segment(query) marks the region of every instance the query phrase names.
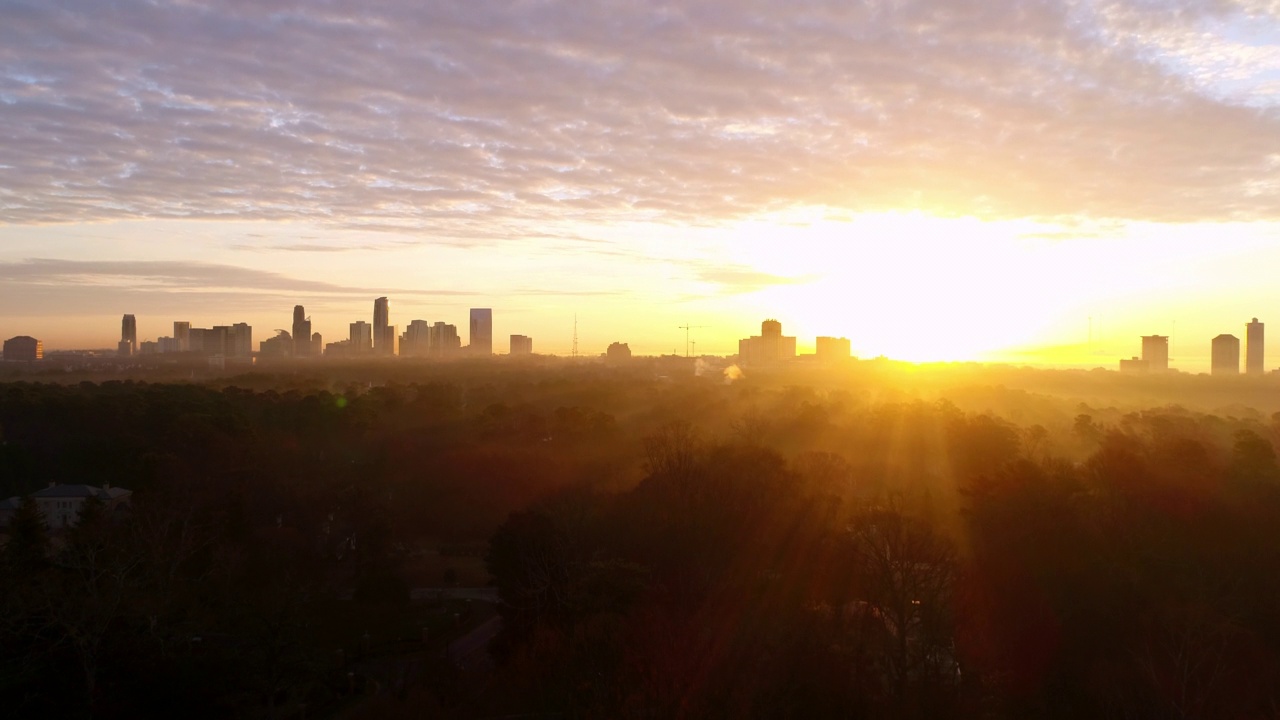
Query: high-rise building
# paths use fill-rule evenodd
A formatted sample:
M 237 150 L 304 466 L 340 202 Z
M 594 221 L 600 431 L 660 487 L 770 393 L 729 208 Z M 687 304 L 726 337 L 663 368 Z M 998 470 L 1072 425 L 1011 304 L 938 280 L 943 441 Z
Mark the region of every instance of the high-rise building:
M 28 336 L 17 336 L 3 342 L 3 359 L 7 362 L 32 362 L 43 359 L 43 348 L 42 341 Z
M 317 332 L 311 335 L 311 349 L 312 355 L 317 357 L 322 355 L 324 346 L 323 341 L 323 336 Z
M 209 329 L 204 330 L 203 345 L 203 353 L 209 357 L 218 356 L 226 357 L 232 353 L 234 336 L 234 332 L 231 326 L 215 326 Z
M 796 354 L 796 338 L 792 336 L 783 336 L 781 323 L 772 319 L 766 319 L 761 326 L 761 335 L 739 340 L 739 362 L 746 364 L 769 364 L 794 359 Z
M 372 333 L 373 351 L 379 355 L 391 355 L 394 343 L 394 335 L 389 333 L 389 315 L 388 298 L 380 297 L 375 300 L 374 308 Z
M 311 320 L 306 316 L 303 305 L 296 305 L 293 314 L 292 334 L 293 342 L 293 353 L 295 357 L 305 357 L 311 355 Z
M 493 331 L 492 316 L 492 308 L 471 308 L 470 316 L 469 353 L 475 355 L 492 355 L 492 335 Z
M 510 335 L 510 347 L 509 351 L 510 355 L 527 355 L 532 354 L 532 340 L 530 337 L 516 334 Z
M 121 340 L 118 348 L 120 355 L 131 355 L 136 354 L 138 350 L 137 339 L 136 320 L 134 314 L 124 314 L 122 321 L 122 327 Z
M 1161 372 L 1169 370 L 1168 336 L 1152 335 L 1154 336 L 1142 336 L 1142 359 L 1146 364 L 1149 372 Z
M 1212 362 L 1211 369 L 1212 375 L 1238 375 L 1240 371 L 1240 341 L 1234 335 L 1222 334 L 1213 339 L 1211 343 L 1211 350 Z
M 293 340 L 291 336 L 287 331 L 279 330 L 275 336 L 260 343 L 260 356 L 266 358 L 282 358 L 292 355 L 293 349 Z
M 607 347 L 605 355 L 606 359 L 610 362 L 624 362 L 630 360 L 632 356 L 628 343 L 613 342 Z
M 421 357 L 430 354 L 431 326 L 426 320 L 413 320 L 409 324 L 400 339 L 400 356 Z
M 1255 317 L 1246 326 L 1246 373 L 1251 375 L 1264 373 L 1264 325 Z
M 252 327 L 244 322 L 232 325 L 228 340 L 227 355 L 239 358 L 252 358 Z
M 372 327 L 369 323 L 362 321 L 359 321 L 349 324 L 349 343 L 348 352 L 352 355 L 363 355 L 372 352 L 372 335 L 371 331 Z
M 190 329 L 190 322 L 186 321 L 175 321 L 173 338 L 176 344 L 176 352 L 188 352 L 191 350 L 189 333 Z
M 461 348 L 460 337 L 455 326 L 441 322 L 436 322 L 431 327 L 429 338 L 429 354 L 434 357 L 450 357 L 458 354 Z
M 848 338 L 839 338 L 818 336 L 816 340 L 816 356 L 819 361 L 833 361 L 841 359 L 847 359 L 851 357 L 851 344 Z

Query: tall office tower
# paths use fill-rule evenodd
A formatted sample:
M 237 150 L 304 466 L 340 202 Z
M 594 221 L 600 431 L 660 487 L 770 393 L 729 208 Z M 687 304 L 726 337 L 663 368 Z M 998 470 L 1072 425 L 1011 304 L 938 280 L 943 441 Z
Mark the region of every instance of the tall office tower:
M 532 354 L 532 339 L 527 336 L 512 334 L 510 337 L 510 347 L 509 351 L 510 355 L 527 355 Z
M 215 326 L 203 332 L 203 353 L 208 356 L 221 356 L 225 357 L 231 354 L 233 337 L 233 329 L 229 326 Z
M 1238 375 L 1240 371 L 1240 341 L 1234 335 L 1222 334 L 1213 339 L 1211 343 L 1211 350 L 1212 360 L 1211 371 L 1213 376 L 1224 375 Z
M 454 325 L 437 322 L 432 325 L 429 337 L 430 356 L 437 357 L 454 356 L 461 348 L 460 338 Z
M 311 339 L 311 345 L 312 355 L 318 357 L 322 355 L 324 347 L 322 335 L 317 332 L 312 334 Z
M 430 353 L 430 323 L 423 320 L 414 320 L 410 322 L 400 340 L 400 356 L 424 356 Z
M 190 343 L 190 322 L 184 321 L 174 321 L 174 332 L 173 337 L 176 344 L 176 352 L 187 352 L 191 350 Z
M 373 349 L 376 354 L 382 355 L 391 354 L 394 340 L 388 337 L 389 316 L 388 299 L 384 297 L 380 297 L 375 300 L 373 318 L 372 338 L 373 342 Z
M 474 355 L 492 355 L 492 308 L 471 308 L 470 313 L 470 323 L 469 352 Z
M 305 315 L 304 306 L 296 305 L 293 314 L 292 337 L 294 342 L 293 353 L 295 357 L 303 357 L 311 355 L 311 321 Z
M 122 329 L 121 340 L 118 346 L 119 353 L 126 356 L 137 354 L 138 348 L 137 341 L 136 320 L 134 314 L 124 314 L 122 321 Z
M 1148 372 L 1161 372 L 1169 370 L 1168 336 L 1152 335 L 1154 336 L 1142 336 L 1142 360 L 1146 362 Z
M 1264 374 L 1264 325 L 1255 317 L 1246 326 L 1246 374 Z
M 228 340 L 227 355 L 239 358 L 252 358 L 252 327 L 244 322 L 233 324 Z
M 287 331 L 282 330 L 278 330 L 277 335 L 260 343 L 260 356 L 281 358 L 291 356 L 293 347 L 293 339 Z
M 361 355 L 369 353 L 372 349 L 371 331 L 371 327 L 369 323 L 362 321 L 358 321 L 349 324 L 349 346 L 348 350 L 351 355 Z

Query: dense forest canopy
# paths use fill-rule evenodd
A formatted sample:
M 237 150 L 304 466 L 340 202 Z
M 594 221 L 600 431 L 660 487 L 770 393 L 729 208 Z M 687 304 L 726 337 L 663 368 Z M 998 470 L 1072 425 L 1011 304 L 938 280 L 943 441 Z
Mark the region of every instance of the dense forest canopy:
M 550 714 L 563 717 L 1266 717 L 1280 709 L 1280 553 L 1279 382 L 1270 377 L 1229 379 L 958 366 L 916 367 L 881 361 L 748 374 L 740 379 L 638 361 L 624 366 L 548 361 L 319 366 L 179 382 L 42 376 L 0 384 L 0 497 L 22 496 L 56 481 L 133 489 L 133 508 L 117 518 L 90 507 L 69 532 L 47 532 L 28 502 L 10 520 L 1 568 L 0 693 L 24 713 L 134 717 L 141 713 L 253 717 Z M 462 673 L 432 664 L 391 705 L 360 705 L 345 672 L 353 655 L 378 656 L 351 618 L 378 615 L 435 626 L 407 601 L 411 587 L 457 580 L 413 574 L 422 554 L 483 554 L 502 622 L 491 670 Z

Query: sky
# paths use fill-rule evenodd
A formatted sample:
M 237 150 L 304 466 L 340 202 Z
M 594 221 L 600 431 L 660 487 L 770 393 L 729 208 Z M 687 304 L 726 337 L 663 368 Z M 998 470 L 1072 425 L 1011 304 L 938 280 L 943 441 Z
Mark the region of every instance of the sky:
M 1280 163 L 1280 3 L 1273 0 L 733 0 L 560 2 L 555 0 L 63 1 L 0 0 L 0 336 L 34 335 L 49 349 L 115 346 L 123 313 L 135 313 L 142 340 L 170 334 L 174 319 L 200 326 L 250 322 L 257 341 L 290 324 L 293 305 L 302 303 L 327 342 L 344 338 L 350 321 L 371 319 L 374 298 L 389 296 L 393 325 L 420 319 L 457 324 L 465 344 L 468 307 L 493 307 L 496 347 L 509 333 L 531 335 L 537 352 L 567 354 L 577 325 L 580 351 L 591 355 L 620 340 L 642 355 L 685 351 L 685 324 L 698 352 L 728 354 L 773 317 L 810 352 L 816 335 L 846 336 L 858 356 L 1115 367 L 1115 360 L 1140 352 L 1140 334 L 1171 335 L 1173 366 L 1202 372 L 1215 334 L 1243 335 L 1251 316 L 1271 323 L 1268 367 L 1280 362 Z

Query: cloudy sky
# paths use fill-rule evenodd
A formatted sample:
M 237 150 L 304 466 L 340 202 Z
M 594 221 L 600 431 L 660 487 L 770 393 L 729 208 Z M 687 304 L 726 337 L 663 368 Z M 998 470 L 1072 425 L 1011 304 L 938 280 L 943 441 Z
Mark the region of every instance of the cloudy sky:
M 1138 351 L 1138 333 L 1175 334 L 1173 355 L 1198 370 L 1214 334 L 1242 332 L 1250 316 L 1280 320 L 1280 135 L 1280 3 L 1273 0 L 732 0 L 559 2 L 554 0 L 114 1 L 0 0 L 0 335 L 32 334 L 53 348 L 114 346 L 122 313 L 133 312 L 145 339 L 168 334 L 175 319 L 206 325 L 250 321 L 260 339 L 289 323 L 293 304 L 303 303 L 327 341 L 340 338 L 350 321 L 370 318 L 375 296 L 390 296 L 392 323 L 446 320 L 465 327 L 468 307 L 494 307 L 496 335 L 531 334 L 538 352 L 568 352 L 576 313 L 584 351 L 621 339 L 644 353 L 683 351 L 685 322 L 698 325 L 699 350 L 726 354 L 773 315 L 808 348 L 815 334 L 848 335 L 857 354 L 922 359 L 1005 359 L 1102 364 Z

